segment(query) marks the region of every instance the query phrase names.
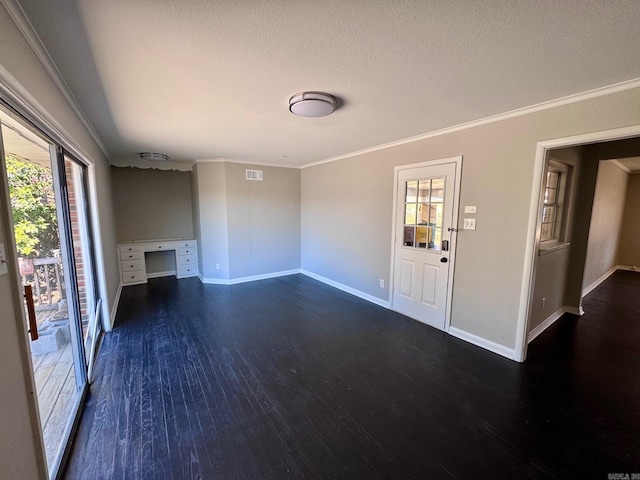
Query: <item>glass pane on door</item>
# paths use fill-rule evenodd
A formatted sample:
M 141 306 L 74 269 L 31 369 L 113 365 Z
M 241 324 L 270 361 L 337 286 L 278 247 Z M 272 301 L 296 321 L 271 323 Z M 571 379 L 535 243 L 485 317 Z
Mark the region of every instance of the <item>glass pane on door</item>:
M 70 266 L 65 251 L 59 216 L 62 207 L 56 199 L 56 182 L 50 155 L 51 147 L 50 142 L 0 109 L 0 128 L 9 188 L 15 240 L 18 255 L 20 276 L 25 293 L 25 332 L 29 333 L 32 364 L 47 464 L 51 475 L 57 469 L 70 432 L 71 423 L 76 416 L 84 386 L 84 366 L 72 301 L 69 276 Z
M 405 209 L 403 246 L 440 252 L 442 244 L 442 232 L 444 203 L 444 191 L 445 177 L 438 178 L 409 180 L 405 184 L 406 193 L 405 198 Z

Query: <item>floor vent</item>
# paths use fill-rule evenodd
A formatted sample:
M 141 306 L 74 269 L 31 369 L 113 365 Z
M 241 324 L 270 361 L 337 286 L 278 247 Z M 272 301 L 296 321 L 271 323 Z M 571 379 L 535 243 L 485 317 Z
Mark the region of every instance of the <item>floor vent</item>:
M 261 170 L 253 170 L 247 169 L 246 172 L 246 180 L 250 180 L 261 181 L 263 180 L 263 171 Z

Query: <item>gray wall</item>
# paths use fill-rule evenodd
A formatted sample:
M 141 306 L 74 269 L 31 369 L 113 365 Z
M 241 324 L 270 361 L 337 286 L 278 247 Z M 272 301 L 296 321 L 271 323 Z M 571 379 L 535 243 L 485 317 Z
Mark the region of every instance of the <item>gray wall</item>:
M 618 250 L 623 224 L 623 216 L 629 175 L 614 163 L 610 161 L 601 161 L 598 169 L 588 242 L 587 252 L 583 284 L 583 289 L 589 286 L 618 264 Z
M 192 203 L 192 173 L 169 170 L 146 169 L 112 166 L 111 169 L 116 235 L 118 243 L 126 243 L 138 240 L 179 238 L 190 239 L 194 238 Z M 176 271 L 175 255 L 170 252 L 154 252 L 145 256 L 147 274 Z
M 640 88 L 587 100 L 417 141 L 302 169 L 302 268 L 383 300 L 389 300 L 389 288 L 379 289 L 378 279 L 383 278 L 389 286 L 393 173 L 393 166 L 464 155 L 460 205 L 477 205 L 477 230 L 458 233 L 452 305 L 452 326 L 509 348 L 514 348 L 525 263 L 530 262 L 525 256 L 530 205 L 534 186 L 532 180 L 537 142 L 550 139 L 640 124 Z
M 114 209 L 116 225 L 116 235 L 118 243 L 123 243 L 139 240 L 171 238 L 194 239 L 191 186 L 191 172 L 168 171 L 149 169 L 111 167 Z
M 623 219 L 623 227 L 620 242 L 618 258 L 618 264 L 625 266 L 640 267 L 640 174 L 631 174 L 629 178 L 625 204 L 625 209 Z
M 200 271 L 203 278 L 213 280 L 227 280 L 300 269 L 300 169 L 259 166 L 227 162 L 198 162 L 194 169 L 194 182 L 197 187 L 197 205 L 194 209 L 199 217 L 199 241 L 202 251 L 200 256 L 201 266 Z M 245 169 L 258 169 L 264 172 L 264 181 L 249 181 L 245 179 Z
M 573 167 L 567 188 L 569 193 L 565 206 L 566 226 L 567 233 L 564 240 L 569 244 L 561 248 L 548 251 L 541 250 L 537 259 L 528 331 L 530 332 L 556 311 L 565 306 L 565 292 L 570 254 L 571 254 L 572 228 L 582 164 L 582 149 L 578 147 L 567 148 L 552 150 L 549 154 L 550 159 Z
M 229 266 L 228 239 L 225 172 L 225 164 L 221 162 L 202 162 L 194 165 L 194 182 L 197 186 L 198 199 L 194 210 L 198 212 L 199 218 L 198 224 L 200 232 L 198 237 L 199 261 L 199 271 L 202 278 L 221 279 L 229 279 Z
M 225 168 L 230 278 L 239 278 L 291 270 L 300 268 L 300 169 L 269 167 L 232 163 L 226 163 Z M 245 169 L 258 169 L 264 172 L 264 181 L 249 181 L 245 179 Z
M 115 298 L 119 282 L 118 265 L 115 246 L 115 232 L 112 213 L 109 174 L 106 158 L 76 115 L 10 18 L 4 7 L 0 5 L 0 82 L 10 87 L 14 95 L 27 103 L 34 114 L 43 118 L 93 162 L 90 173 L 95 182 L 94 194 L 98 202 L 96 214 L 100 227 L 99 237 L 100 247 L 98 253 L 99 261 L 104 264 L 105 277 L 101 287 L 106 295 L 105 304 L 107 319 Z M 16 276 L 2 276 L 0 280 L 0 325 L 2 332 L 0 343 L 0 380 L 2 387 L 0 395 L 0 404 L 11 407 L 2 409 L 0 419 L 0 478 L 44 478 L 44 464 L 39 437 L 31 427 L 38 424 L 30 375 L 26 369 L 30 361 L 25 345 L 26 339 L 24 330 L 17 330 L 18 321 L 22 325 L 22 316 L 10 301 L 11 290 L 19 287 Z M 3 222 L 8 222 L 7 211 L 2 211 Z M 5 245 L 8 237 L 5 226 L 4 239 Z

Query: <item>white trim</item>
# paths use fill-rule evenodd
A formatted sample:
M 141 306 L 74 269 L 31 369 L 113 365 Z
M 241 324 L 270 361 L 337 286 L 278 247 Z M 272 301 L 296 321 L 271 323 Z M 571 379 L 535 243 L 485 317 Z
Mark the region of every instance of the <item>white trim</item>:
M 582 307 L 583 306 L 575 307 L 569 307 L 565 306 L 566 313 L 568 313 L 579 316 L 583 316 L 585 312 L 584 311 Z
M 636 266 L 624 266 L 618 265 L 616 268 L 620 270 L 636 272 L 640 272 L 640 267 Z
M 410 143 L 427 139 L 500 121 L 586 100 L 629 90 L 640 87 L 640 78 L 627 81 L 575 94 L 517 109 L 476 120 L 400 140 L 326 159 L 305 164 L 299 168 L 306 168 L 336 161 Z
M 115 325 L 115 321 L 118 307 L 122 292 L 123 286 L 122 282 L 120 282 L 117 289 L 114 300 L 113 304 L 109 313 L 109 320 L 110 324 L 108 329 L 105 328 L 105 331 L 111 331 Z
M 628 174 L 634 173 L 629 168 L 622 164 L 619 160 L 615 159 L 614 159 L 610 161 L 612 163 Z
M 404 165 L 394 167 L 393 204 L 391 232 L 391 245 L 389 285 L 389 299 L 386 307 L 393 310 L 393 295 L 395 267 L 395 242 L 398 201 L 398 178 L 400 171 L 414 168 L 429 167 L 453 163 L 457 166 L 454 181 L 453 206 L 453 215 L 451 228 L 457 228 L 459 217 L 459 200 L 461 192 L 461 184 L 463 156 L 451 157 Z M 450 239 L 449 260 L 449 275 L 447 289 L 447 305 L 445 309 L 445 316 L 444 331 L 447 332 L 451 324 L 451 318 L 452 302 L 455 265 L 455 256 L 457 240 L 455 231 L 452 230 Z
M 302 273 L 300 269 L 289 270 L 251 276 L 234 278 L 232 279 L 220 279 L 204 277 L 199 273 L 198 276 L 203 284 L 226 285 L 231 285 L 261 280 Z
M 532 341 L 544 331 L 554 323 L 567 312 L 567 307 L 562 307 L 548 317 L 539 325 L 529 332 L 527 342 L 529 343 Z
M 192 166 L 198 163 L 228 163 L 248 165 L 250 166 L 253 165 L 265 167 L 287 168 L 296 169 L 301 169 L 301 166 L 285 164 L 279 164 L 267 162 L 231 159 L 221 158 L 214 158 L 212 159 L 197 159 L 192 162 Z
M 0 0 L 5 7 L 17 28 L 18 28 L 33 51 L 47 72 L 83 125 L 106 157 L 108 157 L 107 149 L 88 119 L 57 67 L 23 10 L 16 0 Z
M 492 352 L 514 361 L 514 350 L 505 346 L 476 335 L 457 328 L 452 326 L 451 326 L 448 333 L 455 337 Z
M 522 362 L 526 359 L 527 341 L 527 329 L 532 298 L 532 292 L 539 247 L 539 217 L 541 197 L 542 174 L 547 150 L 553 148 L 574 146 L 622 139 L 640 136 L 640 125 L 619 128 L 537 142 L 532 185 L 532 192 L 529 215 L 520 298 L 515 346 L 516 360 Z
M 300 273 L 314 279 L 333 287 L 355 296 L 380 306 L 385 308 L 389 308 L 389 302 L 361 291 L 340 283 L 306 270 L 302 269 Z
M 596 288 L 614 273 L 619 269 L 623 269 L 625 268 L 619 265 L 616 265 L 608 271 L 602 275 L 588 286 L 583 289 L 582 294 L 583 298 Z
M 151 272 L 146 273 L 146 277 L 147 279 L 164 277 L 169 276 L 175 276 L 176 274 L 176 270 L 170 270 L 172 271 Z

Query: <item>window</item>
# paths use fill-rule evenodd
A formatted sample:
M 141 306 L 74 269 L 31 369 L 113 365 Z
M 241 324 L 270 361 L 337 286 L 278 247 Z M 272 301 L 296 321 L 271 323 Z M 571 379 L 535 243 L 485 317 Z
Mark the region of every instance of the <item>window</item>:
M 430 179 L 411 180 L 406 182 L 404 232 L 404 246 L 437 251 L 441 251 L 444 201 L 444 186 L 445 178 L 434 178 Z
M 568 177 L 570 176 L 570 166 L 550 160 L 545 173 L 544 192 L 543 190 L 544 199 L 542 209 L 541 230 L 540 241 L 542 246 L 548 246 L 565 241 L 565 227 Z

